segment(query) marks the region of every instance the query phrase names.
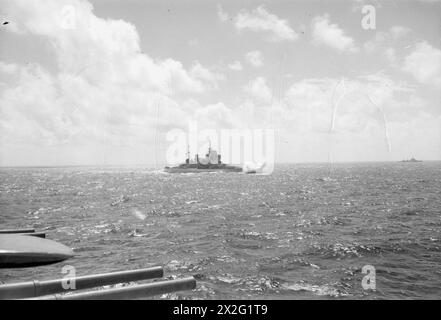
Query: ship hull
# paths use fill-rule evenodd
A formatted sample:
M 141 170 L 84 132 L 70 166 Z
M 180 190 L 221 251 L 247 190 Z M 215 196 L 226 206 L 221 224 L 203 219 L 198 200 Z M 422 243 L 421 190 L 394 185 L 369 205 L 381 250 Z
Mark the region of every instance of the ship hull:
M 220 154 L 216 154 L 218 153 L 210 147 L 204 159 L 200 159 L 197 153 L 194 160 L 190 160 L 190 152 L 188 151 L 188 155 L 185 162 L 177 166 L 171 167 L 166 166 L 164 169 L 164 172 L 171 173 L 190 173 L 213 172 L 241 172 L 243 171 L 242 167 L 230 164 L 222 163 Z
M 234 167 L 216 168 L 191 168 L 171 167 L 166 167 L 165 169 L 164 167 L 164 172 L 171 173 L 192 173 L 213 172 L 242 172 L 242 168 L 238 167 Z

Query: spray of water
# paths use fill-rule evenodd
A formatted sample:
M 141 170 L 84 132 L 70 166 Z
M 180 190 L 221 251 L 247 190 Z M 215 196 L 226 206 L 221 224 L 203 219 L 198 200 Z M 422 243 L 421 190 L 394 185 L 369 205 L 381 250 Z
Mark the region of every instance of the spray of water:
M 131 211 L 132 215 L 137 218 L 141 220 L 145 220 L 147 216 L 137 209 L 133 208 Z

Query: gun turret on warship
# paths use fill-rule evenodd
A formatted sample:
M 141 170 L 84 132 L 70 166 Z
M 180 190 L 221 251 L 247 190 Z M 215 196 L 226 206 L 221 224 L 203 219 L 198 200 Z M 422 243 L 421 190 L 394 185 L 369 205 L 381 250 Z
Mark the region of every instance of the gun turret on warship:
M 409 159 L 402 160 L 399 162 L 422 162 L 422 160 L 418 160 L 412 157 L 413 158 Z
M 212 149 L 210 144 L 207 154 L 202 159 L 197 153 L 193 159 L 190 158 L 190 153 L 188 149 L 187 156 L 185 162 L 177 166 L 171 167 L 166 166 L 164 169 L 165 172 L 174 173 L 180 173 L 213 172 L 217 171 L 226 172 L 242 172 L 242 167 L 222 163 L 221 155 L 217 153 L 217 151 Z

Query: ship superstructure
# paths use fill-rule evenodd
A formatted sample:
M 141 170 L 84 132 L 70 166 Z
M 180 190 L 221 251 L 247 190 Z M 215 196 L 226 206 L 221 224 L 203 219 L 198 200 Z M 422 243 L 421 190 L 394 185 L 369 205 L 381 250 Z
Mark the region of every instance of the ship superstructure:
M 199 172 L 225 171 L 226 172 L 242 172 L 242 167 L 226 164 L 222 162 L 221 154 L 218 154 L 216 150 L 212 149 L 210 144 L 207 152 L 204 157 L 200 157 L 199 154 L 195 154 L 193 160 L 190 155 L 189 149 L 187 149 L 187 154 L 185 162 L 174 167 L 165 166 L 164 171 L 172 173 Z

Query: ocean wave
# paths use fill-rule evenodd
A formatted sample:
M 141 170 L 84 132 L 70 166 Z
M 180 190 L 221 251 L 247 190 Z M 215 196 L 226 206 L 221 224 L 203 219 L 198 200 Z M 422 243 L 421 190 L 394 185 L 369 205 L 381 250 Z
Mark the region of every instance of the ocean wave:
M 368 255 L 374 255 L 380 253 L 381 249 L 377 247 L 370 245 L 363 245 L 354 243 L 348 244 L 334 243 L 336 244 L 315 244 L 310 247 L 305 251 L 302 254 L 310 256 L 320 257 L 326 259 L 332 259 L 355 258 L 359 258 Z
M 281 285 L 280 288 L 282 291 L 297 292 L 308 292 L 314 295 L 320 296 L 324 296 L 335 297 L 333 298 L 348 296 L 348 293 L 340 288 L 337 288 L 331 285 L 316 285 L 305 283 L 287 283 Z

